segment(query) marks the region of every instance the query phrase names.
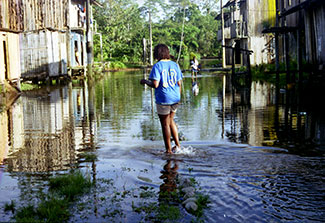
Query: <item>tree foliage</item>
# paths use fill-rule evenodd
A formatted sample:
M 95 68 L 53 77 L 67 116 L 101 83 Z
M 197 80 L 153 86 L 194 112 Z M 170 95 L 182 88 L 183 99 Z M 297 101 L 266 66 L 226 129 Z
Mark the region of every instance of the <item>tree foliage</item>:
M 217 32 L 218 24 L 215 19 L 216 13 L 213 9 L 212 0 L 206 0 L 202 1 L 196 0 L 177 0 L 161 1 L 146 0 L 141 8 L 131 0 L 105 0 L 102 8 L 95 8 L 94 15 L 97 25 L 97 31 L 101 33 L 103 38 L 103 55 L 104 61 L 111 60 L 119 60 L 125 62 L 142 62 L 143 38 L 149 39 L 148 11 L 150 10 L 153 22 L 152 26 L 153 38 L 153 45 L 160 43 L 166 43 L 170 48 L 172 54 L 176 57 L 179 51 L 182 36 L 183 37 L 181 58 L 187 56 L 192 52 L 204 56 L 214 56 L 218 54 L 219 46 L 217 42 Z M 94 45 L 95 58 L 100 59 L 100 49 L 99 38 L 95 38 Z M 182 29 L 183 20 L 184 24 L 183 36 Z

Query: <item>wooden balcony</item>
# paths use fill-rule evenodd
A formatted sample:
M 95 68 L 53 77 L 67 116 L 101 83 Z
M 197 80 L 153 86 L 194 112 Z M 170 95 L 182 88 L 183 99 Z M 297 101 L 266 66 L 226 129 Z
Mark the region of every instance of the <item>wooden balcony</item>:
M 230 34 L 230 27 L 225 27 L 224 30 L 224 38 L 226 39 L 230 39 L 231 35 Z M 222 40 L 222 30 L 220 30 L 222 29 L 218 30 L 218 33 L 217 40 L 220 41 Z
M 231 24 L 230 31 L 230 35 L 232 39 L 235 38 L 247 38 L 247 26 L 246 22 L 242 22 L 242 21 L 235 20 L 235 22 Z

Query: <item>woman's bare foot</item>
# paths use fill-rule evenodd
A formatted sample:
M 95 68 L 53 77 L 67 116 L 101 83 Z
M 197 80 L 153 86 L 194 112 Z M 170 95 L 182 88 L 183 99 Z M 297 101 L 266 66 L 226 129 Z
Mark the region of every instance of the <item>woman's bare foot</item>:
M 179 150 L 179 147 L 178 146 L 174 146 L 174 148 L 173 146 L 171 150 L 172 152 L 173 153 L 174 153 Z

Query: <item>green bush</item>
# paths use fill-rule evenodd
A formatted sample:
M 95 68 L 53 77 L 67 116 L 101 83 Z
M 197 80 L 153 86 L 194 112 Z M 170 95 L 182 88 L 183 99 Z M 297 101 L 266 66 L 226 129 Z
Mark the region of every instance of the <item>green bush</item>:
M 123 62 L 119 61 L 111 61 L 109 64 L 109 69 L 113 69 L 113 70 L 126 68 L 126 66 Z

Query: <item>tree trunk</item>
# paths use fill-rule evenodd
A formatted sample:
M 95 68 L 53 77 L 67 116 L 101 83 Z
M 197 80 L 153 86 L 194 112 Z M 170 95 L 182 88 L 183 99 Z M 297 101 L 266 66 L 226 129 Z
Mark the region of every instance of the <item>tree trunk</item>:
M 182 46 L 184 37 L 184 33 L 185 17 L 185 5 L 183 8 L 183 22 L 182 27 L 181 40 L 180 44 L 179 51 L 177 59 L 177 63 L 179 63 L 179 61 L 181 53 Z
M 151 12 L 149 9 L 149 32 L 150 38 L 149 36 L 150 40 L 149 39 L 150 43 L 150 64 L 152 67 L 153 63 L 153 57 L 152 42 L 152 25 L 151 16 Z

